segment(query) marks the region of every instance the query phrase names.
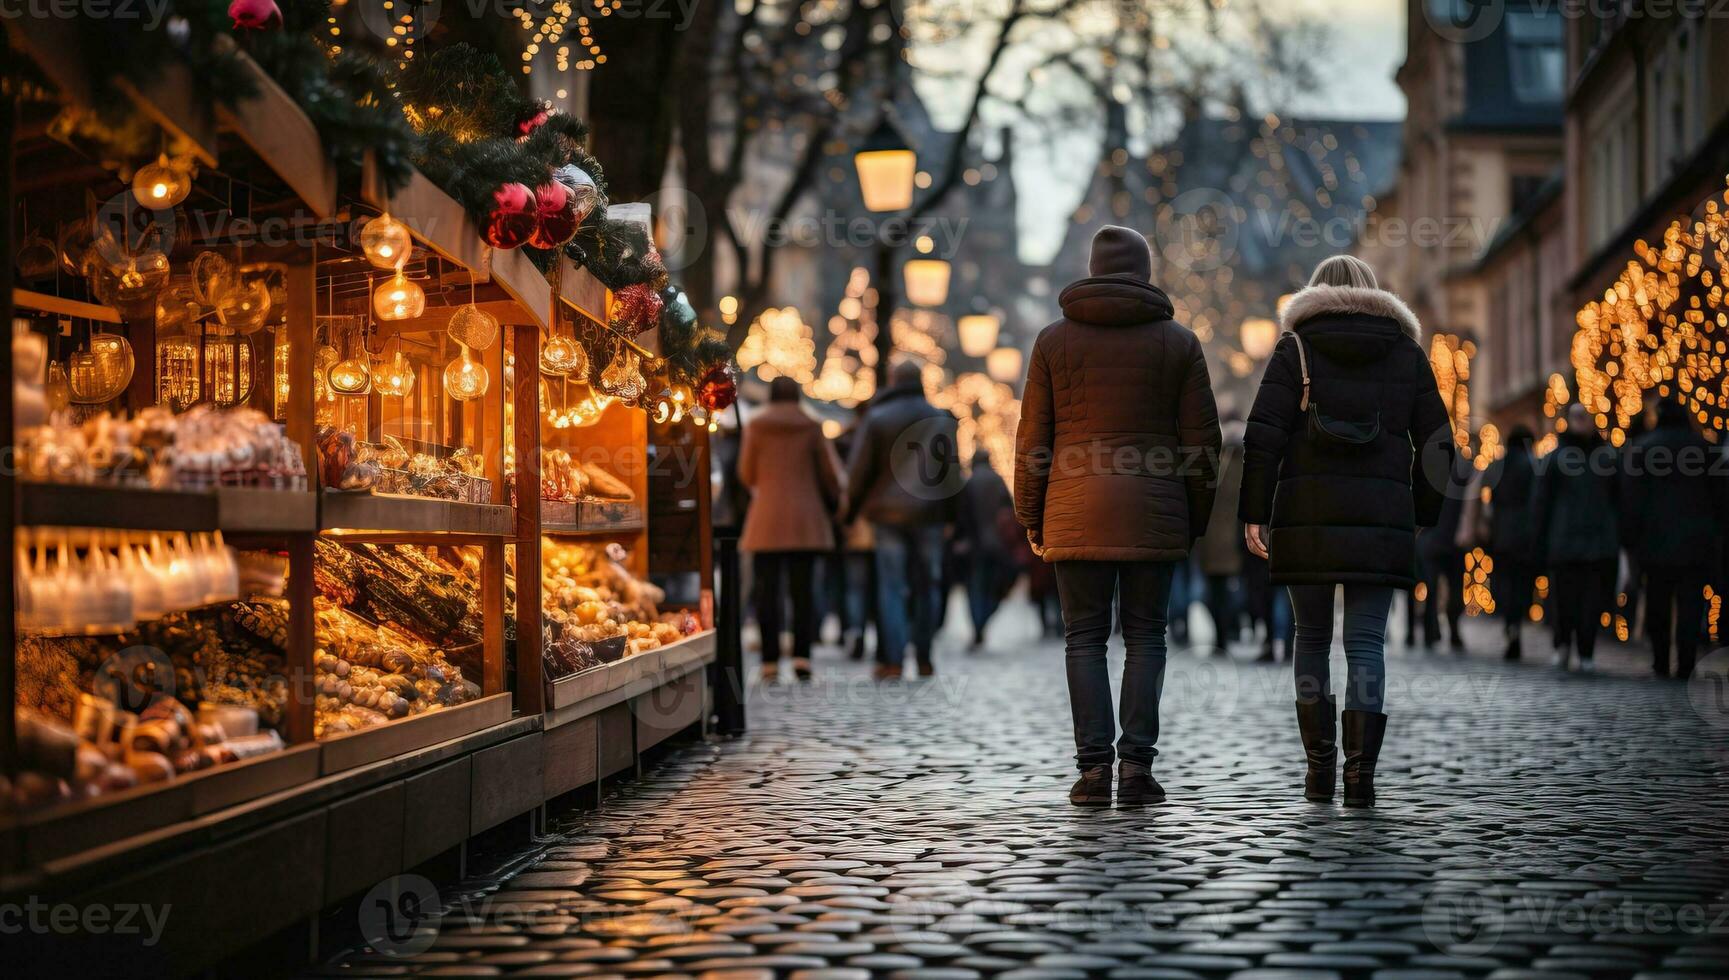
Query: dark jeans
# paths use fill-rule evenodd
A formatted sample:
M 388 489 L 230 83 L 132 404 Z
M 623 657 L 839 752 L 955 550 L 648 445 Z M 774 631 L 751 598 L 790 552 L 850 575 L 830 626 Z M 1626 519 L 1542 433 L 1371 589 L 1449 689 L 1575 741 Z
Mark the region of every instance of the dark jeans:
M 1464 553 L 1457 551 L 1431 552 L 1424 553 L 1422 566 L 1427 595 L 1423 603 L 1424 641 L 1429 645 L 1438 644 L 1441 636 L 1440 623 L 1441 598 L 1436 589 L 1439 585 L 1446 593 L 1446 614 L 1449 638 L 1456 643 L 1460 637 L 1459 628 L 1465 605 L 1463 589 Z
M 1205 581 L 1205 606 L 1214 625 L 1216 637 L 1215 644 L 1220 651 L 1226 651 L 1231 641 L 1235 640 L 1240 634 L 1239 623 L 1231 591 L 1231 576 L 1220 574 L 1208 574 Z
M 756 552 L 753 557 L 756 592 L 756 615 L 762 638 L 762 657 L 765 664 L 777 663 L 781 655 L 781 633 L 783 622 L 783 583 L 791 598 L 793 635 L 793 659 L 809 659 L 816 632 L 814 563 L 817 556 L 816 552 Z
M 986 625 L 999 608 L 1001 600 L 1001 584 L 1012 571 L 1003 557 L 986 553 L 971 555 L 967 562 L 968 568 L 966 590 L 975 637 L 982 639 Z
M 1601 626 L 1601 615 L 1608 610 L 1616 572 L 1615 559 L 1600 561 L 1555 563 L 1551 570 L 1551 597 L 1555 612 L 1555 634 L 1557 647 L 1561 648 L 1565 658 L 1568 641 L 1575 641 L 1582 661 L 1593 657 L 1596 638 Z
M 1502 618 L 1504 634 L 1510 639 L 1517 637 L 1521 625 L 1528 618 L 1530 608 L 1534 600 L 1534 585 L 1536 570 L 1531 564 L 1500 559 L 1495 563 L 1490 585 L 1495 600 L 1497 614 Z
M 1394 589 L 1390 586 L 1347 584 L 1342 586 L 1344 601 L 1344 646 L 1348 672 L 1345 705 L 1350 710 L 1381 712 L 1384 708 L 1386 680 L 1384 660 L 1386 627 Z M 1334 584 L 1292 585 L 1289 589 L 1295 620 L 1294 665 L 1297 699 L 1305 703 L 1330 693 L 1330 656 L 1334 615 Z
M 1111 764 L 1116 730 L 1106 656 L 1114 599 L 1120 616 L 1126 652 L 1120 702 L 1122 733 L 1115 750 L 1123 760 L 1149 766 L 1155 757 L 1159 728 L 1159 705 L 1166 661 L 1165 627 L 1175 562 L 1060 561 L 1054 564 L 1065 626 L 1067 678 L 1077 747 L 1076 759 L 1079 769 Z
M 1707 572 L 1703 567 L 1648 568 L 1646 572 L 1646 629 L 1652 645 L 1654 671 L 1660 675 L 1669 675 L 1671 638 L 1676 649 L 1675 676 L 1685 679 L 1691 676 L 1695 661 L 1704 609 L 1703 590 Z M 1671 628 L 1671 605 L 1674 611 L 1673 632 Z
M 909 641 L 913 644 L 918 662 L 922 665 L 931 664 L 931 648 L 938 621 L 938 611 L 942 601 L 941 584 L 944 555 L 943 525 L 937 524 L 907 527 L 873 524 L 878 595 L 878 661 L 883 664 L 898 667 L 904 663 L 905 649 Z

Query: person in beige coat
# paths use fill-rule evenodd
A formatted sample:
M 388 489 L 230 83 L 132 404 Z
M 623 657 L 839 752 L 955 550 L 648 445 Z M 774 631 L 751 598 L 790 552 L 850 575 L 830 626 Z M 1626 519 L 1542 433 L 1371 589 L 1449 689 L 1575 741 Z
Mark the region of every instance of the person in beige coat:
M 740 481 L 753 492 L 740 543 L 741 549 L 752 556 L 756 593 L 756 616 L 762 636 L 763 680 L 775 681 L 779 671 L 784 586 L 791 599 L 793 637 L 792 666 L 799 680 L 810 680 L 810 652 L 816 636 L 814 563 L 818 556 L 833 551 L 835 514 L 843 493 L 838 456 L 817 422 L 801 409 L 799 387 L 793 379 L 782 377 L 771 383 L 769 404 L 745 426 L 738 469 Z

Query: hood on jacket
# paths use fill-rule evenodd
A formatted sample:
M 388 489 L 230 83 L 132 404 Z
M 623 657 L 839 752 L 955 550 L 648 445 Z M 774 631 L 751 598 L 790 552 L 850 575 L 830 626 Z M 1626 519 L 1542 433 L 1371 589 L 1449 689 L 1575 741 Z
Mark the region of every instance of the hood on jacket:
M 1151 257 L 1148 242 L 1140 233 L 1123 226 L 1105 225 L 1096 232 L 1092 240 L 1089 261 L 1089 277 L 1123 276 L 1145 282 L 1151 279 Z
M 1064 288 L 1058 299 L 1065 318 L 1076 322 L 1106 326 L 1128 325 L 1169 320 L 1174 316 L 1174 305 L 1163 291 L 1149 282 L 1121 275 L 1091 276 L 1077 281 Z
M 1334 360 L 1358 363 L 1377 360 L 1385 356 L 1402 335 L 1420 342 L 1420 326 L 1414 313 L 1394 294 L 1381 289 L 1349 286 L 1316 285 L 1305 288 L 1294 294 L 1281 314 L 1281 326 L 1285 331 L 1299 332 L 1305 340 Z

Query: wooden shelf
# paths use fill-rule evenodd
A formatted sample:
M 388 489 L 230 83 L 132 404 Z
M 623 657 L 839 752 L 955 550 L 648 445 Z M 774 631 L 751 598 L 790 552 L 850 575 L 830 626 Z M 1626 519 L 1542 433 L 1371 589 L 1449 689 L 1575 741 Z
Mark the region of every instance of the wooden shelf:
M 233 487 L 207 491 L 154 490 L 134 487 L 20 482 L 20 526 L 57 526 L 193 532 L 218 530 L 248 533 L 309 533 L 317 529 L 315 496 L 310 492 Z
M 542 533 L 569 536 L 629 536 L 642 532 L 646 527 L 641 505 L 635 502 L 617 501 L 569 501 L 541 500 L 540 505 Z
M 544 724 L 547 729 L 571 722 L 666 684 L 713 662 L 717 647 L 715 630 L 696 633 L 678 642 L 575 674 L 552 683 Z
M 319 526 L 325 530 L 419 534 L 437 533 L 472 536 L 509 536 L 515 533 L 513 508 L 505 505 L 469 503 L 411 496 L 333 491 L 326 490 L 321 494 Z
M 512 696 L 507 693 L 497 693 L 458 706 L 439 709 L 354 732 L 338 735 L 321 741 L 322 753 L 321 773 L 327 775 L 358 767 L 466 736 L 510 720 L 512 709 Z
M 282 751 L 179 776 L 170 781 L 142 786 L 23 815 L 8 823 L 0 821 L 0 831 L 15 835 L 20 867 L 39 867 L 69 855 L 170 826 L 310 782 L 318 776 L 319 747 L 311 744 L 288 747 Z

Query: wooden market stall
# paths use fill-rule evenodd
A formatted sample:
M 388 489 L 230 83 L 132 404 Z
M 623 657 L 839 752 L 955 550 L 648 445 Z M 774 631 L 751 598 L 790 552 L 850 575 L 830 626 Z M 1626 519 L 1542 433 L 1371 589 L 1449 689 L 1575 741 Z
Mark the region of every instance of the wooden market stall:
M 140 972 L 198 971 L 567 793 L 638 765 L 642 753 L 675 734 L 704 728 L 714 641 L 711 599 L 672 605 L 652 586 L 651 413 L 669 414 L 662 392 L 601 392 L 600 369 L 542 373 L 547 346 L 655 360 L 655 337 L 629 336 L 611 324 L 611 293 L 564 257 L 548 279 L 520 250 L 492 248 L 462 205 L 417 171 L 392 195 L 367 162 L 358 203 L 344 201 L 316 128 L 283 89 L 242 56 L 259 94 L 212 110 L 199 108 L 183 71 L 130 94 L 141 114 L 185 146 L 205 170 L 187 212 L 356 224 L 385 212 L 412 238 L 404 258 L 381 268 L 364 231 L 244 245 L 197 233 L 161 248 L 149 296 L 127 295 L 82 276 L 67 230 L 90 225 L 85 186 L 126 198 L 126 185 L 46 133 L 46 118 L 26 118 L 19 160 L 59 269 L 11 295 L 19 317 L 8 358 L 17 385 L 45 407 L 13 436 L 31 460 L 13 485 L 15 548 L 3 557 L 18 584 L 19 652 L 0 678 L 4 731 L 29 737 L 0 740 L 0 769 L 26 806 L 0 810 L 0 896 L 31 894 L 89 903 L 173 901 L 176 919 L 163 941 L 130 962 Z M 74 104 L 88 95 L 69 35 L 30 20 L 7 30 Z M 111 944 L 38 950 L 69 971 L 115 953 Z M 127 582 L 131 612 L 104 617 L 102 582 Z M 204 568 L 197 588 L 152 568 Z M 706 519 L 676 532 L 704 539 Z M 695 570 L 707 582 L 706 540 Z

